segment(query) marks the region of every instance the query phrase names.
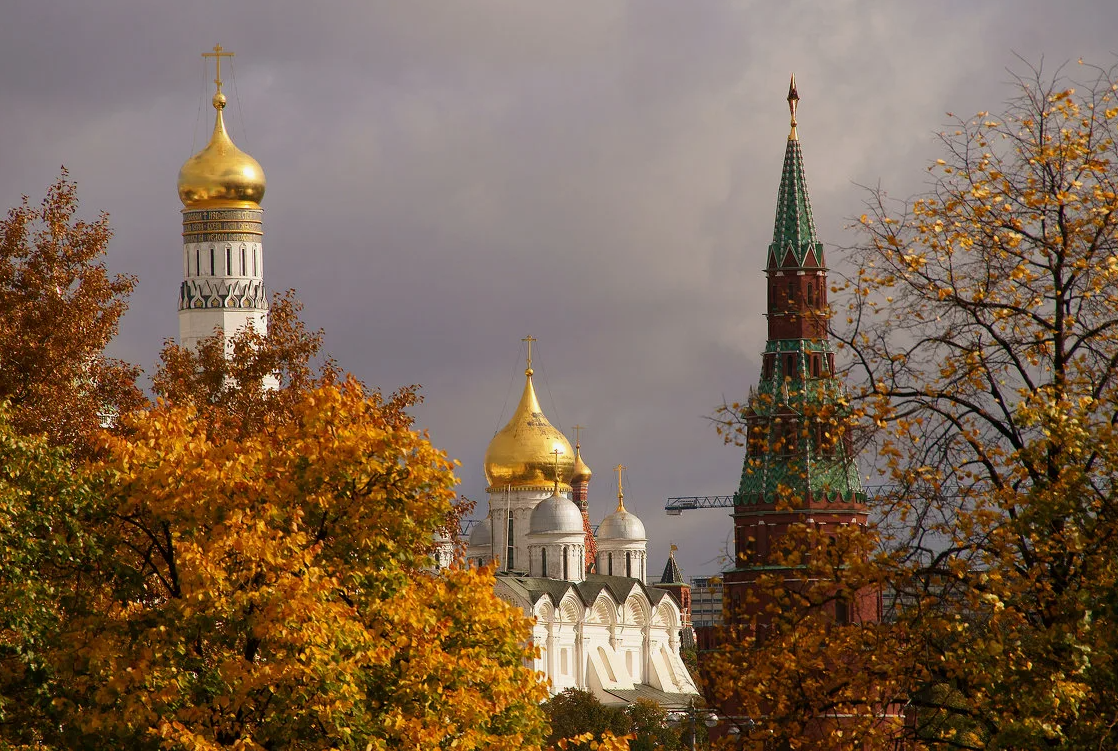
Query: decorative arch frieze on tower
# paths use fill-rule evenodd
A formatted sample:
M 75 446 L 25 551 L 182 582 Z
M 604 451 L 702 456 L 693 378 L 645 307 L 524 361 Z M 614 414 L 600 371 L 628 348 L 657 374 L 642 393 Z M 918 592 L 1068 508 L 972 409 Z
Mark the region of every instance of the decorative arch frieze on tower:
M 229 136 L 224 121 L 226 98 L 222 91 L 221 58 L 234 55 L 218 46 L 202 56 L 215 58 L 215 93 L 211 102 L 216 112 L 213 133 L 207 145 L 184 164 L 178 176 L 178 193 L 183 205 L 183 277 L 178 300 L 180 346 L 192 348 L 202 339 L 213 335 L 218 329 L 230 335 L 251 325 L 259 332 L 267 329 L 268 293 L 263 281 L 263 213 L 260 205 L 266 186 L 264 174 L 258 162 L 235 145 Z
M 867 509 L 850 437 L 847 390 L 835 374 L 834 351 L 828 337 L 827 267 L 823 246 L 817 237 L 807 187 L 803 156 L 796 127 L 796 108 L 799 98 L 793 75 L 788 97 L 792 118 L 778 194 L 773 239 L 766 254 L 767 338 L 759 383 L 751 392 L 742 416 L 746 429 L 746 451 L 740 483 L 734 499 L 735 560 L 723 577 L 728 617 L 746 619 L 764 612 L 764 602 L 744 596 L 762 571 L 774 569 L 769 554 L 792 524 L 811 524 L 825 532 L 828 526 L 868 523 Z M 852 612 L 835 612 L 838 619 L 877 620 L 880 612 L 879 597 L 858 598 Z

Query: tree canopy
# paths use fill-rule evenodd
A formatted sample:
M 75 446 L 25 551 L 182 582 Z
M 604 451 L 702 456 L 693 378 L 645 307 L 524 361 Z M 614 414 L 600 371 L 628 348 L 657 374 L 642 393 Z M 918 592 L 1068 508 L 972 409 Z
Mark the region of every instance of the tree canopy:
M 123 274 L 109 276 L 103 261 L 111 235 L 106 214 L 91 222 L 79 219 L 76 187 L 64 169 L 37 208 L 26 197 L 0 221 L 0 398 L 11 405 L 7 418 L 21 433 L 45 433 L 55 445 L 69 446 L 79 457 L 89 454 L 91 436 L 117 416 L 143 405 L 143 396 L 134 384 L 140 369 L 105 355 L 105 349 L 115 334 L 137 278 Z
M 1013 96 L 1001 113 L 959 119 L 941 136 L 942 154 L 930 167 L 932 187 L 908 202 L 874 191 L 858 224 L 863 241 L 848 252 L 854 274 L 832 291 L 846 295 L 832 332 L 849 357 L 850 408 L 868 442 L 871 478 L 882 486 L 870 499 L 875 522 L 867 533 L 823 540 L 808 527 L 794 531 L 782 555 L 801 556 L 803 587 L 762 580 L 759 590 L 770 599 L 773 625 L 767 642 L 759 644 L 746 633 L 712 661 L 711 686 L 729 706 L 747 707 L 753 737 L 796 747 L 817 718 L 845 716 L 816 742 L 830 748 L 882 747 L 901 740 L 910 748 L 1114 748 L 1118 715 L 1118 642 L 1113 638 L 1118 564 L 1118 473 L 1118 159 L 1116 71 L 1084 67 L 1050 76 L 1038 69 L 1016 79 Z M 843 593 L 878 592 L 886 599 L 884 621 L 838 625 L 822 616 L 822 604 Z

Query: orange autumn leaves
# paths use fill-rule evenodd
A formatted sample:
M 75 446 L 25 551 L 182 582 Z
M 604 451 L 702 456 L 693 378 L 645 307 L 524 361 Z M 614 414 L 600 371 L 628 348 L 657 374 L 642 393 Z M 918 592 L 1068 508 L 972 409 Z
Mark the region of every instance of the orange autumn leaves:
M 451 461 L 353 380 L 308 391 L 293 403 L 289 419 L 267 420 L 250 435 L 212 439 L 195 409 L 162 404 L 126 418 L 122 436 L 103 435 L 104 458 L 87 473 L 101 503 L 93 518 L 99 549 L 87 565 L 82 607 L 61 614 L 48 660 L 55 677 L 51 711 L 60 722 L 57 734 L 48 725 L 39 739 L 45 747 L 72 748 L 103 742 L 133 748 L 205 749 L 458 748 L 539 748 L 545 731 L 540 707 L 547 691 L 523 662 L 530 649 L 528 622 L 517 609 L 495 598 L 490 572 L 451 567 L 437 575 L 425 571 L 432 533 L 452 513 Z

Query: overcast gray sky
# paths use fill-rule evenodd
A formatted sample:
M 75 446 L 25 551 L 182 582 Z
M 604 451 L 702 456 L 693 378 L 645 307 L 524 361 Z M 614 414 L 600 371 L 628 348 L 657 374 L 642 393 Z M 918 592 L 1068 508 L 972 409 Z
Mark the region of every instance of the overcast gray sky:
M 784 96 L 793 70 L 801 92 L 799 127 L 817 226 L 835 267 L 865 196 L 859 185 L 882 185 L 897 197 L 920 189 L 946 114 L 996 110 L 1010 94 L 1008 69 L 1025 70 L 1015 54 L 1051 69 L 1080 58 L 1107 67 L 1115 61 L 1118 4 L 1112 1 L 770 2 L 679 0 L 304 2 L 252 0 L 156 3 L 139 0 L 0 0 L 0 208 L 15 205 L 24 192 L 37 201 L 65 164 L 78 184 L 84 213 L 109 212 L 115 233 L 108 265 L 141 278 L 113 352 L 151 371 L 163 338 L 176 335 L 181 229 L 175 182 L 180 164 L 205 143 L 212 125 L 212 70 L 204 76 L 201 53 L 218 42 L 235 52 L 229 111 L 232 135 L 265 169 L 266 281 L 273 291 L 296 288 L 309 326 L 325 328 L 328 349 L 348 371 L 385 390 L 420 382 L 427 401 L 416 413 L 436 444 L 461 461 L 461 492 L 484 503 L 482 458 L 489 439 L 508 417 L 522 388 L 522 336 L 537 336 L 538 393 L 550 420 L 565 430 L 582 423 L 584 457 L 595 472 L 589 495 L 595 522 L 615 505 L 614 465 L 627 465 L 626 501 L 649 528 L 650 569 L 660 570 L 673 540 L 685 575 L 716 572 L 732 526 L 723 510 L 664 515 L 666 496 L 733 493 L 743 452 L 724 446 L 704 417 L 757 382 L 764 339 L 762 262 L 769 241 L 788 121 Z

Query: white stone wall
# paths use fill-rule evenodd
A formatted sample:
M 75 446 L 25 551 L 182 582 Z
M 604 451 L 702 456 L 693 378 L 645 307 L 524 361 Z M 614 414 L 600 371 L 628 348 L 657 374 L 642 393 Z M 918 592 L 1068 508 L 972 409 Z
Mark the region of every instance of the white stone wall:
M 616 603 L 607 590 L 603 590 L 589 608 L 585 607 L 572 587 L 556 606 L 546 594 L 531 607 L 498 577 L 496 591 L 499 596 L 518 605 L 534 617 L 533 639 L 541 654 L 530 665 L 547 678 L 552 695 L 570 687 L 593 691 L 602 701 L 617 703 L 617 698 L 605 692 L 609 689 L 631 689 L 642 683 L 670 693 L 698 693 L 695 685 L 678 654 L 679 609 L 668 596 L 654 608 L 637 584 L 623 604 Z
M 541 487 L 535 488 L 514 488 L 507 492 L 501 488 L 488 493 L 489 512 L 493 521 L 493 534 L 492 555 L 499 562 L 498 571 L 508 570 L 528 573 L 530 565 L 528 545 L 528 535 L 531 512 L 538 503 L 552 495 L 553 487 Z M 513 524 L 513 561 L 510 567 L 507 560 L 508 518 L 511 513 Z M 562 494 L 569 498 L 569 491 Z
M 645 581 L 647 576 L 647 557 L 645 541 L 608 541 L 598 540 L 597 564 L 596 571 L 604 575 L 627 576 Z M 626 565 L 626 554 L 629 554 L 629 566 Z
M 183 245 L 183 267 L 184 277 L 179 296 L 179 344 L 192 349 L 200 339 L 212 336 L 218 327 L 229 336 L 243 329 L 251 322 L 257 331 L 266 331 L 267 319 L 268 293 L 263 281 L 263 251 L 261 242 L 188 242 Z

